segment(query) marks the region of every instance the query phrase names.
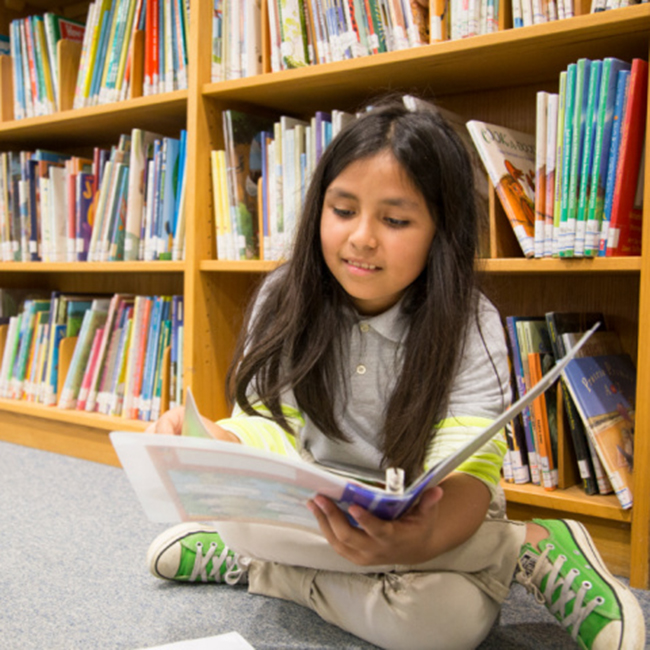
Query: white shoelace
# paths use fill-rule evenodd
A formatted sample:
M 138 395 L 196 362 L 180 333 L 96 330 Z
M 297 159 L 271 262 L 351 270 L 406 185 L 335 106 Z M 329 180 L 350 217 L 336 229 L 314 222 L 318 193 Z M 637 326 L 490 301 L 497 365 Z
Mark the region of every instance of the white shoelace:
M 597 606 L 604 603 L 604 599 L 599 596 L 588 602 L 584 602 L 586 594 L 593 585 L 588 581 L 583 581 L 577 591 L 573 591 L 573 582 L 580 572 L 576 569 L 571 569 L 565 578 L 560 577 L 560 571 L 567 558 L 563 555 L 558 556 L 549 573 L 543 594 L 536 584 L 538 580 L 540 584 L 550 562 L 547 557 L 550 550 L 554 548 L 550 543 L 537 559 L 535 566 L 530 574 L 523 568 L 516 578 L 528 591 L 532 593 L 537 601 L 542 604 L 546 603 L 550 612 L 554 614 L 559 614 L 563 627 L 567 629 L 572 626 L 571 635 L 575 641 L 578 636 L 580 627 L 582 623 Z M 566 615 L 566 605 L 575 599 L 572 614 Z M 552 603 L 552 595 L 561 586 L 560 594 L 556 602 Z
M 208 549 L 204 556 L 203 551 L 203 544 L 200 542 L 196 542 L 196 553 L 194 566 L 190 576 L 189 581 L 195 581 L 200 576 L 201 582 L 207 582 L 209 578 L 213 578 L 218 583 L 224 582 L 230 585 L 236 584 L 247 570 L 247 563 L 245 559 L 240 559 L 236 554 L 230 555 L 228 549 L 225 545 L 219 557 L 214 558 L 217 548 L 217 544 L 213 542 Z M 209 574 L 207 572 L 207 566 L 212 559 L 212 568 Z M 220 569 L 225 562 L 226 571 L 221 575 Z M 233 568 L 236 564 L 238 568 Z

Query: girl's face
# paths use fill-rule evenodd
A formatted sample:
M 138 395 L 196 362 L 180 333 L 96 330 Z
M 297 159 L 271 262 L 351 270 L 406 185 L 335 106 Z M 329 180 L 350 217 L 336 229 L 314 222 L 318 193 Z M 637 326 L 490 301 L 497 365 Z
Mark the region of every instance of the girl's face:
M 429 250 L 435 233 L 435 226 L 423 196 L 414 186 L 401 166 L 389 152 L 382 152 L 374 156 L 353 162 L 340 173 L 326 190 L 322 211 L 320 231 L 323 256 L 330 271 L 343 288 L 351 297 L 358 311 L 366 315 L 377 315 L 395 305 L 409 285 L 416 279 L 425 267 Z

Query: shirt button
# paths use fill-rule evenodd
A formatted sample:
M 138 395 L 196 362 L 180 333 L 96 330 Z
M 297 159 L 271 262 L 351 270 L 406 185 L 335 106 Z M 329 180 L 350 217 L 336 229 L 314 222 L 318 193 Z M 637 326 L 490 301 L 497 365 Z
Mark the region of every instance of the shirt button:
M 357 366 L 356 370 L 357 374 L 362 375 L 366 373 L 366 367 L 363 365 L 361 364 Z
M 367 332 L 371 329 L 370 328 L 369 324 L 364 322 L 360 324 L 360 328 L 361 332 Z

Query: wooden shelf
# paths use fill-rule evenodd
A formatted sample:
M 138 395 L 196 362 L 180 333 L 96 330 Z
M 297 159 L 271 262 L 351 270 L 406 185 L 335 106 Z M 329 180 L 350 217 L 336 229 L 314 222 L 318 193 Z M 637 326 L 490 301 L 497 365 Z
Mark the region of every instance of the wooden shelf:
M 177 137 L 180 129 L 185 127 L 188 95 L 188 90 L 179 90 L 174 92 L 126 100 L 121 102 L 58 112 L 51 115 L 23 119 L 0 123 L 0 140 L 4 148 L 51 147 L 68 148 L 73 142 L 75 147 L 90 146 L 107 143 L 114 144 L 118 141 L 120 135 L 136 126 L 166 135 Z
M 207 260 L 200 263 L 200 271 L 227 272 L 246 272 L 263 273 L 271 271 L 277 268 L 282 263 L 274 261 L 253 260 L 247 261 L 237 261 Z
M 510 273 L 523 274 L 553 274 L 560 273 L 564 275 L 572 273 L 639 273 L 641 266 L 641 258 L 637 257 L 604 258 L 582 259 L 528 259 L 521 258 L 483 259 L 478 261 L 477 266 L 482 272 L 490 274 Z M 200 271 L 227 272 L 257 272 L 261 273 L 273 270 L 279 266 L 281 262 L 256 260 L 246 261 L 235 261 L 205 260 L 200 263 Z
M 203 95 L 225 102 L 242 102 L 262 108 L 294 114 L 298 110 L 303 114 L 312 114 L 316 111 L 362 105 L 382 90 L 413 92 L 418 91 L 437 96 L 522 85 L 532 85 L 556 79 L 567 62 L 581 57 L 600 58 L 608 55 L 630 60 L 634 56 L 648 57 L 647 36 L 643 33 L 650 30 L 650 6 L 640 5 L 634 7 L 580 16 L 565 20 L 440 43 L 367 57 L 265 74 L 254 77 L 202 85 Z
M 586 495 L 579 486 L 575 486 L 561 490 L 548 491 L 538 486 L 528 484 L 520 485 L 511 483 L 501 482 L 508 502 L 570 512 L 617 522 L 631 523 L 632 519 L 632 511 L 622 509 L 615 495 Z
M 568 259 L 535 259 L 517 258 L 483 259 L 479 261 L 478 265 L 481 270 L 490 274 L 510 273 L 525 274 L 561 274 L 588 273 L 638 273 L 641 268 L 641 257 L 619 257 L 618 258 Z
M 123 418 L 69 409 L 61 409 L 20 400 L 0 399 L 0 410 L 31 417 L 45 419 L 75 425 L 79 425 L 107 431 L 119 430 L 142 431 L 147 427 L 149 423 L 136 420 L 131 420 Z
M 131 273 L 183 273 L 185 269 L 185 262 L 159 261 L 146 262 L 142 261 L 134 262 L 123 262 L 118 262 L 0 262 L 0 274 L 5 272 L 50 273 Z

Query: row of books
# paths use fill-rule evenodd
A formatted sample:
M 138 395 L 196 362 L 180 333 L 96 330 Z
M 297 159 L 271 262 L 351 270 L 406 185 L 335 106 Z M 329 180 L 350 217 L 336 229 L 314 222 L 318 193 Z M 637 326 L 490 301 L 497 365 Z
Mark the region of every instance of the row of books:
M 262 73 L 261 29 L 261 6 L 257 0 L 214 0 L 213 11 L 211 66 L 211 78 L 213 82 L 252 76 Z
M 58 110 L 60 101 L 59 74 L 60 63 L 56 44 L 62 39 L 81 43 L 84 38 L 85 28 L 83 24 L 49 12 L 42 15 L 34 15 L 14 20 L 10 24 L 9 48 L 12 57 L 14 88 L 14 119 L 52 114 Z
M 0 251 L 2 261 L 43 261 L 47 262 L 165 260 L 181 260 L 184 256 L 185 228 L 185 156 L 186 132 L 182 131 L 179 139 L 165 137 L 139 129 L 133 129 L 130 135 L 122 135 L 118 144 L 111 149 L 95 148 L 93 160 L 44 150 L 0 153 Z
M 513 27 L 517 28 L 570 18 L 576 15 L 574 0 L 512 0 Z M 592 0 L 589 13 L 596 13 L 639 4 L 639 0 Z
M 343 60 L 389 51 L 396 51 L 429 43 L 429 33 L 428 4 L 413 0 L 305 0 L 271 0 L 268 4 L 271 50 L 271 67 L 272 71 Z
M 0 397 L 34 402 L 57 407 L 151 421 L 160 415 L 164 385 L 171 407 L 181 403 L 182 391 L 180 375 L 183 361 L 183 296 L 148 296 L 117 294 L 111 297 L 53 292 L 49 299 L 34 297 L 25 299 L 19 312 L 8 318 L 6 340 L 0 361 Z M 66 373 L 63 367 L 67 349 L 69 361 Z
M 559 94 L 538 93 L 537 126 L 536 174 L 538 187 L 535 209 L 535 256 L 541 257 L 555 254 L 564 257 L 638 255 L 641 249 L 641 222 L 643 197 L 648 63 L 641 59 L 634 59 L 631 64 L 615 58 L 601 60 L 581 59 L 560 74 Z
M 188 0 L 97 0 L 89 5 L 88 11 L 86 36 L 83 43 L 74 100 L 74 108 L 111 102 L 126 99 L 135 74 L 134 65 L 143 65 L 143 95 L 147 95 L 187 88 L 189 5 Z M 144 32 L 144 59 L 136 62 L 133 55 L 136 32 Z
M 560 258 L 640 255 L 645 156 L 645 125 L 647 110 L 648 63 L 636 58 L 630 63 L 612 57 L 601 60 L 580 59 L 560 74 L 558 93 L 538 92 L 535 135 L 475 120 L 466 124 L 523 252 L 526 257 L 562 257 Z
M 343 111 L 317 112 L 309 122 L 285 115 L 275 119 L 228 109 L 223 114 L 225 150 L 211 151 L 214 216 L 218 259 L 232 260 L 243 259 L 280 260 L 288 255 L 296 225 L 299 219 L 306 190 L 314 168 L 322 153 L 342 127 L 357 116 Z
M 532 482 L 552 491 L 558 487 L 558 433 L 561 427 L 570 437 L 570 444 L 575 454 L 578 473 L 587 494 L 606 494 L 615 492 L 623 508 L 632 507 L 632 469 L 635 403 L 636 399 L 636 371 L 630 356 L 623 352 L 617 333 L 608 330 L 602 313 L 549 312 L 542 316 L 530 317 L 509 316 L 505 320 L 512 364 L 513 390 L 520 398 L 575 344 L 581 333 L 598 322 L 600 326 L 575 359 L 569 362 L 558 385 L 543 394 L 513 422 L 507 431 L 508 452 L 504 470 L 505 480 L 517 483 Z
M 52 114 L 68 101 L 62 103 L 59 73 L 61 65 L 57 45 L 61 40 L 78 42 L 78 66 L 74 95 L 69 99 L 74 109 L 126 99 L 133 88 L 134 79 L 143 77 L 142 94 L 147 95 L 187 88 L 189 0 L 97 0 L 89 4 L 86 25 L 49 12 L 11 21 L 9 41 L 14 83 L 14 119 Z M 136 36 L 139 32 L 143 34 L 142 56 L 136 58 Z

